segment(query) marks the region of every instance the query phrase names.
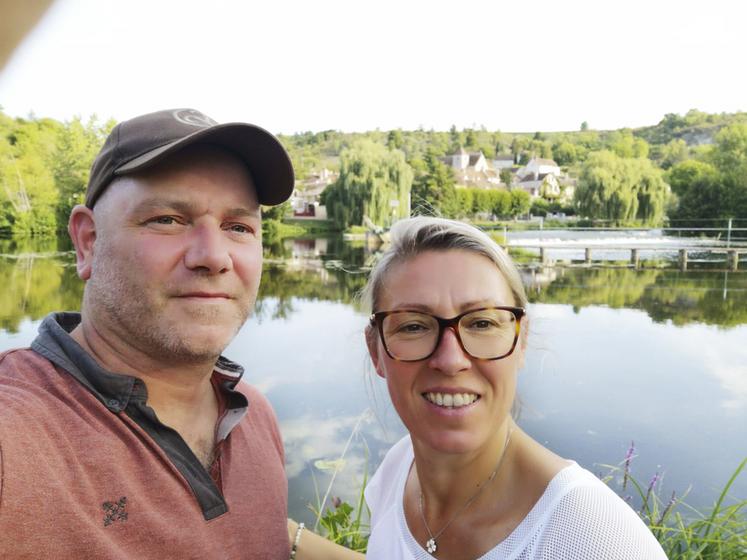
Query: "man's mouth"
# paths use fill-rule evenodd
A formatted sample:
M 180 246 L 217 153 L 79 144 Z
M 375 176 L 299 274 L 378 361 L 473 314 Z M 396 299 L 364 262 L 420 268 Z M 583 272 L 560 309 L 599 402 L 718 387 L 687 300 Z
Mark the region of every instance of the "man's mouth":
M 431 403 L 444 408 L 457 408 L 470 405 L 480 398 L 479 394 L 472 393 L 449 393 L 428 392 L 423 393 L 423 397 Z
M 225 293 L 211 292 L 192 292 L 181 294 L 177 297 L 186 298 L 193 298 L 216 299 L 230 299 L 229 295 Z

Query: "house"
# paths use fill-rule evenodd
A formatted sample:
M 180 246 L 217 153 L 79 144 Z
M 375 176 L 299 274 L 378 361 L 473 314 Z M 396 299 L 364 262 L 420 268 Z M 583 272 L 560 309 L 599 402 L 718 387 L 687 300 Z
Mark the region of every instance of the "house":
M 456 182 L 460 185 L 475 188 L 495 188 L 499 187 L 501 183 L 499 173 L 489 163 L 481 151 L 469 153 L 460 147 L 456 153 L 444 156 L 441 160 L 453 169 Z
M 475 188 L 492 189 L 499 188 L 501 185 L 500 175 L 494 170 L 489 168 L 482 170 L 478 170 L 474 168 L 470 168 L 463 170 L 454 172 L 455 178 L 458 185 Z
M 526 191 L 532 199 L 543 197 L 548 199 L 559 198 L 561 195 L 562 189 L 557 176 L 551 174 L 547 174 L 538 179 L 533 175 L 528 175 L 518 181 L 515 185 Z
M 499 172 L 503 169 L 511 169 L 514 165 L 514 156 L 511 154 L 502 154 L 496 155 L 492 162 L 493 168 Z
M 561 173 L 560 168 L 554 160 L 539 158 L 532 158 L 525 166 L 519 169 L 516 174 L 521 181 L 530 176 L 533 176 L 535 181 L 542 178 L 547 175 L 553 175 L 557 178 L 559 178 Z
M 468 169 L 480 172 L 488 169 L 488 163 L 482 151 L 468 153 L 461 146 L 456 153 L 446 156 L 441 160 L 455 170 L 466 170 Z
M 304 180 L 298 183 L 290 200 L 293 211 L 295 217 L 314 217 L 325 220 L 326 216 L 325 208 L 319 205 L 319 198 L 326 187 L 337 179 L 338 174 L 325 168 L 319 172 L 308 175 Z

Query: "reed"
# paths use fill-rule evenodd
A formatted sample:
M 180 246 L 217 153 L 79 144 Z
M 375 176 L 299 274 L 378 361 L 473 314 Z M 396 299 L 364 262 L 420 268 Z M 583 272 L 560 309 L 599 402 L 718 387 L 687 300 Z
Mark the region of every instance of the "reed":
M 638 504 L 637 512 L 658 540 L 670 560 L 744 560 L 747 556 L 747 499 L 730 497 L 730 491 L 734 483 L 747 467 L 747 457 L 741 462 L 725 484 L 713 506 L 704 512 L 687 504 L 685 500 L 687 492 L 678 497 L 675 492 L 663 497 L 659 490 L 660 474 L 656 472 L 647 484 L 640 483 L 631 473 L 631 464 L 635 456 L 635 447 L 632 442 L 625 459 L 619 466 L 602 465 L 609 468 L 608 474 L 602 477 L 603 481 L 612 486 L 613 481 L 618 480 L 617 494 L 627 501 Z M 632 501 L 629 488 L 633 491 L 636 499 Z

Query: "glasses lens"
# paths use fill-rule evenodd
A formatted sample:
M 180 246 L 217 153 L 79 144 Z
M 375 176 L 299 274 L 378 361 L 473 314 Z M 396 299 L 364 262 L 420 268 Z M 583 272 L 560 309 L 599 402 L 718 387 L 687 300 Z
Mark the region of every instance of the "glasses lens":
M 516 318 L 511 311 L 499 309 L 486 309 L 472 312 L 464 316 L 459 323 L 459 333 L 465 350 L 475 358 L 486 359 L 493 359 L 505 356 L 510 352 L 514 344 L 516 336 Z
M 390 356 L 402 360 L 418 360 L 426 357 L 432 352 L 437 344 L 439 328 L 435 318 L 423 313 L 405 311 L 392 313 L 386 316 L 382 324 L 383 339 Z

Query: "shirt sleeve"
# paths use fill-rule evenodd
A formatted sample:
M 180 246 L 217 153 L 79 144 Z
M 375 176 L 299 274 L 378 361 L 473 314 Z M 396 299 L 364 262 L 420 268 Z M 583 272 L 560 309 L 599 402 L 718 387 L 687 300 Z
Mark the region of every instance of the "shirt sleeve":
M 545 527 L 541 539 L 542 543 L 539 548 L 542 552 L 539 558 L 573 558 L 577 560 L 618 560 L 634 558 L 638 560 L 668 560 L 659 543 L 648 528 L 633 509 L 602 483 L 597 484 L 581 485 L 573 489 L 561 499 Z

